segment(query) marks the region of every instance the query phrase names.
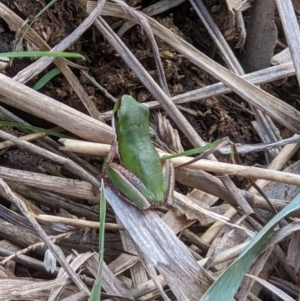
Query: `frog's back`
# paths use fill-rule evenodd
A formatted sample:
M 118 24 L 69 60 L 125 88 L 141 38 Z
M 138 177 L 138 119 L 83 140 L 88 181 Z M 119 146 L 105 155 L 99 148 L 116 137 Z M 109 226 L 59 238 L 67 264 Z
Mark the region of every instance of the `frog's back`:
M 161 165 L 158 154 L 151 140 L 149 130 L 149 109 L 144 105 L 139 103 L 130 96 L 123 96 L 122 102 L 126 101 L 126 105 L 123 105 L 118 112 L 118 124 L 116 128 L 120 155 L 122 161 L 125 167 L 127 168 L 139 178 L 149 190 L 153 190 L 157 191 L 157 187 L 161 186 L 161 188 L 164 186 L 164 182 Z M 159 189 L 160 191 L 164 189 Z

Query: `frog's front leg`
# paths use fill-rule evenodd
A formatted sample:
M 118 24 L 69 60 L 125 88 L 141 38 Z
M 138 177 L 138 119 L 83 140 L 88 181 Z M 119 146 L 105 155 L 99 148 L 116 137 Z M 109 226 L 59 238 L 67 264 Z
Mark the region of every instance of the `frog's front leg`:
M 118 146 L 116 141 L 113 141 L 109 152 L 103 164 L 103 165 L 100 175 L 99 173 L 96 177 L 99 182 L 101 182 L 101 180 L 105 178 L 106 170 L 108 165 L 111 164 L 111 163 L 116 155 L 119 156 L 118 151 Z M 94 196 L 97 196 L 99 193 L 99 188 L 95 186 L 92 187 L 92 192 Z

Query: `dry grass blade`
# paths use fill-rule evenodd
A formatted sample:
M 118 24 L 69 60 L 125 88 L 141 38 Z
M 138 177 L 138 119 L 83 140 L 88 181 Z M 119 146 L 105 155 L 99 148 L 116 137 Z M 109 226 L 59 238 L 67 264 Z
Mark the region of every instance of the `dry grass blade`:
M 70 263 L 70 267 L 75 271 L 79 269 L 92 255 L 93 257 L 93 253 L 89 252 L 85 252 L 87 253 L 77 255 L 75 258 L 71 255 L 70 255 L 66 258 Z M 63 286 L 60 286 L 55 288 L 51 291 L 51 295 L 49 297 L 48 301 L 53 301 L 57 299 L 57 298 L 62 292 L 64 288 Z M 68 279 L 69 278 L 68 274 L 65 269 L 61 268 L 57 276 L 57 279 L 60 280 Z M 88 291 L 88 295 L 90 295 L 90 291 Z
M 0 137 L 6 140 L 12 141 L 13 142 L 17 145 L 27 149 L 32 152 L 48 158 L 53 161 L 66 166 L 66 168 L 82 177 L 83 178 L 88 179 L 88 181 L 92 183 L 96 186 L 99 186 L 99 182 L 84 169 L 78 165 L 74 162 L 68 159 L 55 154 L 49 151 L 43 149 L 35 145 L 28 142 L 15 137 L 14 136 L 2 131 L 0 131 Z
M 273 252 L 275 247 L 276 246 L 273 246 L 261 254 L 257 256 L 254 263 L 252 265 L 248 271 L 248 273 L 254 276 L 258 276 L 262 271 Z M 251 278 L 245 278 L 244 276 L 244 278 L 241 285 L 241 289 L 237 292 L 236 297 L 238 299 L 241 301 L 246 301 L 255 281 Z
M 203 160 L 194 163 L 189 165 L 189 169 L 193 169 L 205 171 L 216 172 L 226 174 L 233 174 L 242 176 L 258 178 L 281 182 L 298 185 L 300 176 L 296 175 L 292 175 L 287 173 L 281 172 L 271 172 L 267 170 L 260 168 L 247 166 L 243 166 L 203 159 Z M 172 162 L 175 167 L 191 161 L 194 158 L 182 156 L 184 157 L 176 158 L 172 159 Z M 77 144 L 79 148 L 80 142 L 74 144 L 71 142 L 70 146 L 67 146 L 69 139 L 61 139 L 60 141 L 65 144 L 64 150 L 76 152 Z M 95 154 L 100 153 L 104 153 L 108 149 L 106 145 L 95 145 L 89 152 L 95 152 Z M 166 153 L 160 152 L 161 156 L 170 155 Z M 87 145 L 85 142 L 82 146 Z M 83 148 L 80 149 L 83 151 Z M 104 148 L 101 147 L 104 146 Z
M 15 106 L 34 115 L 49 121 L 60 126 L 81 137 L 91 141 L 113 141 L 113 134 L 111 128 L 105 124 L 90 117 L 45 95 L 35 91 L 24 85 L 7 77 L 0 73 L 0 93 L 2 94 L 1 101 L 10 105 Z M 30 102 L 26 101 L 30 98 Z
M 160 56 L 159 50 L 152 31 L 147 20 L 143 15 L 136 13 L 136 11 L 129 6 L 124 2 L 119 0 L 114 0 L 114 2 L 118 3 L 126 13 L 130 15 L 133 19 L 135 21 L 140 24 L 141 24 L 143 30 L 144 30 L 148 37 L 152 47 L 155 62 L 158 73 L 159 82 L 162 89 L 166 95 L 170 96 L 164 70 L 162 64 L 162 62 Z
M 255 85 L 260 84 L 267 83 L 291 76 L 295 74 L 295 69 L 293 68 L 293 64 L 289 62 L 276 66 L 271 67 L 248 74 L 242 76 L 242 78 L 246 80 Z M 224 94 L 231 92 L 231 89 L 226 87 L 223 83 L 218 83 L 210 85 L 177 95 L 171 98 L 175 104 L 179 104 L 191 102 L 195 101 L 204 100 L 207 98 Z M 151 101 L 144 104 L 153 109 L 160 107 L 159 101 Z M 111 115 L 113 113 L 107 112 Z
M 184 151 L 180 141 L 180 138 L 177 130 L 174 130 L 170 123 L 168 119 L 163 116 L 160 112 L 155 112 L 151 114 L 150 125 L 150 130 L 151 138 L 155 146 L 167 152 L 172 153 L 179 153 Z
M 47 221 L 59 224 L 60 223 L 72 226 L 74 226 L 83 228 L 86 227 L 99 229 L 99 222 L 90 221 L 67 218 L 60 217 L 56 216 L 44 215 L 39 214 L 36 218 L 41 221 Z M 106 223 L 104 227 L 108 230 L 123 230 L 125 229 L 121 225 L 115 224 Z
M 269 115 L 283 125 L 297 133 L 300 131 L 300 113 L 292 107 L 266 92 L 245 81 L 241 77 L 230 72 L 226 69 L 201 53 L 188 43 L 164 27 L 154 20 L 148 17 L 148 21 L 151 26 L 154 33 L 163 40 L 185 56 L 192 62 L 218 79 L 240 96 L 251 104 Z M 116 17 L 131 19 L 129 15 L 124 14 L 124 11 L 116 5 L 106 2 L 101 15 L 117 16 Z
M 63 191 L 65 195 L 77 197 L 76 196 L 83 198 L 92 202 L 93 203 L 97 203 L 98 201 L 97 197 L 94 196 L 92 192 L 92 185 L 89 183 L 84 181 L 69 179 L 63 179 L 60 177 L 45 175 L 26 171 L 9 169 L 9 168 L 0 167 L 0 174 L 3 179 L 10 181 L 18 182 L 32 187 L 36 187 L 36 183 L 39 183 L 39 188 L 42 189 L 58 193 Z
M 151 16 L 157 15 L 179 5 L 185 1 L 186 0 L 174 0 L 170 2 L 169 0 L 163 0 L 148 6 L 144 9 L 142 10 L 146 15 Z M 135 21 L 126 21 L 121 27 L 118 31 L 118 35 L 121 37 L 125 32 L 135 25 Z M 88 1 L 87 6 L 87 12 L 89 13 L 93 10 L 95 5 L 94 1 Z
M 190 0 L 193 7 L 205 25 L 212 38 L 220 51 L 227 65 L 231 70 L 237 74 L 242 75 L 244 74 L 243 70 L 241 67 L 232 50 L 229 46 L 224 37 L 218 28 L 207 10 L 205 6 L 202 2 L 202 0 Z
M 230 219 L 225 216 L 215 213 L 209 210 L 207 210 L 199 206 L 191 201 L 186 197 L 179 193 L 175 192 L 174 197 L 174 203 L 175 201 L 174 207 L 177 207 L 178 209 L 183 211 L 187 215 L 188 210 L 189 210 L 193 211 L 194 217 L 194 218 L 198 218 L 194 216 L 196 216 L 200 214 L 200 213 L 208 217 L 210 217 L 215 221 L 219 221 L 222 223 L 229 225 L 233 228 L 237 228 L 241 229 L 253 237 L 253 233 L 252 233 L 245 228 L 233 223 L 229 222 Z
M 292 2 L 289 0 L 276 0 L 277 7 L 279 12 L 285 33 L 285 35 L 289 45 L 290 54 L 293 61 L 296 72 L 296 75 L 298 80 L 298 84 L 300 84 L 300 36 L 299 25 L 294 10 Z
M 71 284 L 69 279 L 58 279 L 47 281 L 32 279 L 28 279 L 8 278 L 0 278 L 0 284 L 1 288 L 0 293 L 0 299 L 31 300 L 35 299 L 40 300 L 48 300 L 49 294 L 51 290 L 57 287 L 65 286 L 66 291 L 70 291 L 74 290 L 67 284 Z M 64 297 L 67 295 L 63 295 Z
M 241 154 L 251 152 L 257 152 L 269 149 L 287 145 L 290 144 L 295 144 L 300 142 L 300 135 L 293 135 L 295 136 L 285 139 L 283 139 L 277 142 L 273 143 L 262 143 L 254 145 L 235 145 L 236 148 L 238 153 Z M 225 155 L 225 154 L 229 155 L 230 153 L 230 149 L 228 146 L 224 146 L 219 149 L 219 152 Z
M 211 280 L 207 273 L 200 269 L 195 260 L 192 258 L 187 249 L 153 211 L 141 211 L 126 204 L 121 200 L 108 188 L 106 188 L 106 198 L 117 213 L 119 218 L 126 229 L 130 229 L 130 236 L 143 254 L 154 266 L 166 280 L 172 290 L 177 297 L 185 294 L 189 300 L 197 300 L 210 285 Z M 180 279 L 176 276 L 179 274 L 182 275 Z
M 103 272 L 102 281 L 103 287 L 107 293 L 113 296 L 119 296 L 122 298 L 127 298 L 130 300 L 134 300 L 134 299 L 130 293 L 125 289 L 123 284 L 122 283 L 112 272 L 104 262 L 103 267 Z M 94 256 L 90 257 L 88 261 L 85 264 L 89 271 L 96 277 L 97 273 L 98 259 L 97 261 L 98 255 L 94 253 Z
M 263 251 L 268 248 L 279 243 L 279 242 L 283 240 L 287 237 L 291 235 L 291 234 L 300 230 L 300 223 L 298 222 L 294 222 L 285 226 L 274 233 L 267 241 L 262 251 Z
M 20 250 L 8 256 L 0 262 L 3 265 L 10 260 L 16 257 L 20 257 L 20 255 L 24 254 L 30 251 L 40 247 L 42 247 L 46 244 L 44 242 L 40 242 L 25 248 L 27 249 Z M 50 239 L 56 242 L 60 239 L 67 237 L 73 234 L 75 232 L 71 232 L 67 233 L 64 233 L 55 237 L 50 237 Z M 55 271 L 50 272 L 53 274 L 54 272 Z M 50 249 L 46 250 L 49 251 L 49 250 Z M 3 255 L 3 254 L 4 253 L 0 254 Z M 56 270 L 55 268 L 54 270 Z
M 7 185 L 3 180 L 0 180 L 1 187 L 9 198 L 11 202 L 15 205 L 30 222 L 36 231 L 47 246 L 52 252 L 58 261 L 67 272 L 69 276 L 79 288 L 79 289 L 83 291 L 89 296 L 89 290 L 80 279 L 78 276 L 67 263 L 62 252 L 50 241 L 46 234 L 41 227 L 31 215 L 30 215 L 26 206 L 20 199 L 15 196 Z
M 266 288 L 273 292 L 276 295 L 282 299 L 282 300 L 287 301 L 294 301 L 296 300 L 292 298 L 287 294 L 281 290 L 279 289 L 275 286 L 263 279 L 253 275 L 249 275 L 247 273 L 246 276 L 251 278 L 255 280 L 265 287 Z

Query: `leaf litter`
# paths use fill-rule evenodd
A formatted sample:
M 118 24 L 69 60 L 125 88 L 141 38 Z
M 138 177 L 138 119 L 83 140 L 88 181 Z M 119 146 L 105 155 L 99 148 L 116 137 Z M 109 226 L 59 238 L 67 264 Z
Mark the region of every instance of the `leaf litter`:
M 239 288 L 236 298 L 272 299 L 273 293 L 285 300 L 297 297 L 298 276 L 295 262 L 299 240 L 297 221 L 299 210 L 296 206 L 275 229 L 265 246 L 265 251 L 256 258 L 263 241 L 241 254 L 247 243 L 261 236 L 255 236 L 274 215 L 263 197 L 248 186 L 244 177 L 252 177 L 267 195 L 277 211 L 281 211 L 299 193 L 298 138 L 284 140 L 299 133 L 299 87 L 292 61 L 297 61 L 297 53 L 289 51 L 291 29 L 278 24 L 291 13 L 291 6 L 281 5 L 269 15 L 268 23 L 276 25 L 278 36 L 270 35 L 251 29 L 248 19 L 262 18 L 250 1 L 220 3 L 216 1 L 176 1 L 169 7 L 167 1 L 100 1 L 97 7 L 103 18 L 90 15 L 91 27 L 82 23 L 96 6 L 96 2 L 57 1 L 36 20 L 23 41 L 23 50 L 48 50 L 60 44 L 59 49 L 82 53 L 87 60 L 39 59 L 14 59 L 1 76 L 1 120 L 32 124 L 39 127 L 61 131 L 73 139 L 59 139 L 63 146 L 51 137 L 25 136 L 31 131 L 2 127 L 1 139 L 11 141 L 2 151 L 1 162 L 0 256 L 2 261 L 0 283 L 0 299 L 62 299 L 70 297 L 87 299 L 97 275 L 98 240 L 94 229 L 98 220 L 97 198 L 92 194 L 91 185 L 100 185 L 94 176 L 98 174 L 113 138 L 110 122 L 113 101 L 128 93 L 150 107 L 154 113 L 152 132 L 156 146 L 166 152 L 175 152 L 228 136 L 241 150 L 242 166 L 233 165 L 226 149 L 200 161 L 201 167 L 189 166 L 176 169 L 177 190 L 173 207 L 142 212 L 125 203 L 107 188 L 106 195 L 109 204 L 106 219 L 102 295 L 130 299 L 143 297 L 148 299 L 209 300 L 214 281 L 222 274 L 215 286 L 230 274 L 230 266 L 245 266 L 238 279 L 231 278 L 230 299 Z M 35 1 L 2 1 L 0 5 L 0 40 L 6 52 L 9 43 L 12 48 L 26 26 L 26 18 L 31 19 L 44 7 Z M 254 49 L 248 50 L 247 46 L 255 36 L 253 32 L 263 35 L 269 48 L 263 57 L 276 65 L 254 63 L 256 69 L 242 70 L 238 62 L 248 60 L 242 46 L 255 57 Z M 30 88 L 52 68 L 52 61 L 61 72 L 37 92 Z M 251 273 L 266 289 L 241 276 Z M 251 268 L 232 260 L 246 257 Z M 261 85 L 259 89 L 245 81 L 245 71 L 251 82 Z M 295 287 L 294 291 L 288 290 L 279 283 L 287 283 Z M 219 288 L 217 295 L 225 297 L 224 288 Z M 280 52 L 287 53 L 284 60 L 278 60 Z M 169 99 L 184 102 L 176 107 Z M 142 10 L 152 17 L 141 15 Z M 28 142 L 21 142 L 22 135 Z

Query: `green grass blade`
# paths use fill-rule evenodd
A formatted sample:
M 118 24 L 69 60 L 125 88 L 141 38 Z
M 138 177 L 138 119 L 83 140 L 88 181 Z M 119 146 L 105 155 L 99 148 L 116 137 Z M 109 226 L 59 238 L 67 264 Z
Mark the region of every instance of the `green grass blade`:
M 219 139 L 211 143 L 201 147 L 193 149 L 180 153 L 172 155 L 165 156 L 161 157 L 161 160 L 165 160 L 180 157 L 185 156 L 189 156 L 191 155 L 204 153 L 204 152 L 212 149 L 217 146 L 224 141 L 228 139 L 227 137 Z
M 106 202 L 104 194 L 104 187 L 103 180 L 101 180 L 100 197 L 100 206 L 99 210 L 100 210 L 99 214 L 100 218 L 99 233 L 99 258 L 98 273 L 90 296 L 89 301 L 99 301 L 101 297 L 102 272 L 103 268 L 104 246 L 105 225 L 106 207 Z
M 85 60 L 84 56 L 78 53 L 68 52 L 45 51 L 19 51 L 17 52 L 8 52 L 0 53 L 0 57 L 9 57 L 13 58 L 26 57 L 42 57 L 46 56 L 64 58 L 80 58 L 84 60 Z
M 61 73 L 61 71 L 57 68 L 55 68 L 53 69 L 39 79 L 33 87 L 34 90 L 38 90 L 42 88 L 45 85 L 53 78 L 57 75 Z
M 240 255 L 225 271 L 214 283 L 206 292 L 201 299 L 201 301 L 213 301 L 217 300 L 228 301 L 232 301 L 235 294 L 239 287 L 244 275 L 249 268 L 255 258 L 263 245 L 272 232 L 277 223 L 283 218 L 291 213 L 296 210 L 300 208 L 300 194 L 298 194 L 289 204 L 276 215 L 267 223 L 252 240 L 246 248 Z
M 30 130 L 34 132 L 44 133 L 48 135 L 49 136 L 53 136 L 61 138 L 68 138 L 69 136 L 63 134 L 50 130 L 29 125 L 21 124 L 12 122 L 0 121 L 0 126 L 14 127 L 22 129 L 26 129 Z

